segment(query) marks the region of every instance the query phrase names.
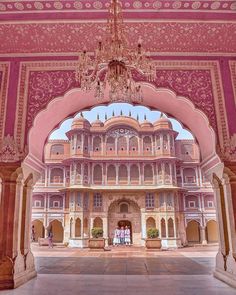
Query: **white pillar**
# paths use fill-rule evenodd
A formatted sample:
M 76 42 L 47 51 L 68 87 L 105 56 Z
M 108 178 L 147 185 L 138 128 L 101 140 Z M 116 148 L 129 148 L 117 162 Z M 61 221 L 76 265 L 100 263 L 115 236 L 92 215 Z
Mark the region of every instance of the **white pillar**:
M 141 229 L 142 239 L 145 239 L 146 237 L 146 219 L 144 210 L 146 209 L 142 208 L 141 211 Z

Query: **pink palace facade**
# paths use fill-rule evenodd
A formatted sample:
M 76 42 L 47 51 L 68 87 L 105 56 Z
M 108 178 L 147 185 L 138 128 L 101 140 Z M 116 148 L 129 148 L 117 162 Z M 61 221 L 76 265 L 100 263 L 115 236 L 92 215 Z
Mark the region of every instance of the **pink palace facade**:
M 52 226 L 55 242 L 63 242 L 72 247 L 86 247 L 92 227 L 102 227 L 107 244 L 111 243 L 116 225 L 129 225 L 132 233 L 132 241 L 134 245 L 144 245 L 147 229 L 151 227 L 158 227 L 163 248 L 178 247 L 193 243 L 207 243 L 218 242 L 217 233 L 216 216 L 213 191 L 209 183 L 205 180 L 200 167 L 200 154 L 198 145 L 192 140 L 176 140 L 178 133 L 173 130 L 170 120 L 162 116 L 153 124 L 146 120 L 141 123 L 131 116 L 112 116 L 103 123 L 99 119 L 91 123 L 82 116 L 73 120 L 71 128 L 66 134 L 69 140 L 49 140 L 45 148 L 45 157 L 46 169 L 34 188 L 32 204 L 32 223 L 35 227 L 36 233 L 36 239 L 47 236 L 47 227 Z

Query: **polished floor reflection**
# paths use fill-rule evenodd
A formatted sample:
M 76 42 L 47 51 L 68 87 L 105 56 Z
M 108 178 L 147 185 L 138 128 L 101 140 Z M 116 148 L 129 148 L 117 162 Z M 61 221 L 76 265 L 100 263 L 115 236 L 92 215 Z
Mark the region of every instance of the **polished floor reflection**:
M 170 251 L 152 252 L 148 252 L 141 248 L 114 248 L 106 252 L 91 252 L 87 250 L 79 250 L 63 248 L 58 247 L 53 249 L 34 247 L 33 248 L 36 258 L 36 262 L 38 273 L 38 277 L 15 290 L 1 292 L 1 295 L 46 295 L 55 294 L 72 295 L 77 294 L 90 295 L 94 294 L 98 295 L 103 294 L 133 294 L 137 295 L 145 294 L 178 295 L 183 294 L 206 295 L 230 295 L 236 294 L 236 290 L 219 281 L 212 276 L 212 272 L 214 267 L 214 259 L 216 252 L 216 247 L 187 248 Z

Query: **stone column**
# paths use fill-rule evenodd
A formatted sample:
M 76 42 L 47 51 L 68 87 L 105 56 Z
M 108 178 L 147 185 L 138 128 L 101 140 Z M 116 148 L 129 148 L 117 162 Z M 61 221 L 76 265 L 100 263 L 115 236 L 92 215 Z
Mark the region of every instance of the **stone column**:
M 228 231 L 228 241 L 229 251 L 228 255 L 226 259 L 226 271 L 233 275 L 234 279 L 233 285 L 236 287 L 236 229 L 235 231 L 236 220 L 235 222 L 236 216 L 235 198 L 236 196 L 236 174 L 233 175 L 233 173 L 227 169 L 227 173 L 224 173 L 223 176 L 222 183 L 223 187 L 225 204 L 226 216 L 226 220 Z
M 116 163 L 115 167 L 116 171 L 116 185 L 118 185 L 119 181 L 119 167 Z
M 162 155 L 163 153 L 163 149 L 164 151 L 163 144 L 163 134 L 160 134 L 160 149 Z
M 88 232 L 89 237 L 92 237 L 91 233 L 93 226 L 94 218 L 92 217 L 90 218 L 89 229 L 89 234 Z
M 118 139 L 116 136 L 115 141 L 115 154 L 117 157 L 118 153 Z
M 204 246 L 205 245 L 207 244 L 206 235 L 206 227 L 205 226 L 201 226 L 200 229 L 200 234 L 201 242 Z
M 109 239 L 108 234 L 108 220 L 107 216 L 102 218 L 103 222 L 103 236 L 105 239 L 105 246 L 108 246 L 108 237 Z
M 142 230 L 141 235 L 142 239 L 145 239 L 146 237 L 146 222 L 145 211 L 144 213 L 145 209 L 143 207 L 141 210 L 141 232 Z
M 31 206 L 30 202 L 31 196 L 30 179 L 27 183 L 24 179 L 22 170 L 18 164 L 12 163 L 14 164 L 1 163 L 0 172 L 2 180 L 2 197 L 0 207 L 0 289 L 9 289 L 17 287 L 32 278 L 36 276 L 33 256 L 30 250 L 30 225 L 31 211 L 29 206 Z
M 130 176 L 130 172 L 131 166 L 130 162 L 127 166 L 128 172 L 128 185 L 130 185 L 130 178 L 131 180 Z

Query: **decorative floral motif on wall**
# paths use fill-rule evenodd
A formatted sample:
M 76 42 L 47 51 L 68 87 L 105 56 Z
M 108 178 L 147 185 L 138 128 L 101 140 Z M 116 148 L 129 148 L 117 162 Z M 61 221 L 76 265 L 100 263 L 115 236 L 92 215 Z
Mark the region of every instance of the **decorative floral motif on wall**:
M 50 100 L 56 97 L 61 96 L 68 90 L 73 88 L 78 87 L 75 80 L 75 72 L 72 70 L 63 71 L 62 69 L 57 71 L 31 71 L 29 75 L 28 94 L 28 98 L 27 123 L 27 128 L 31 127 L 34 119 L 39 109 L 44 109 Z
M 0 162 L 16 162 L 21 160 L 26 156 L 27 152 L 25 151 L 20 150 L 15 140 L 12 136 L 8 135 L 7 134 L 0 142 Z
M 124 136 L 124 135 L 127 136 L 127 135 L 130 136 L 137 136 L 138 134 L 135 130 L 131 129 L 121 128 L 117 128 L 119 129 L 113 129 L 107 132 L 107 136 L 117 137 Z
M 232 161 L 236 161 L 236 134 L 235 134 L 229 138 L 228 139 L 224 144 L 224 147 L 218 151 L 223 160 Z
M 198 108 L 206 114 L 214 129 L 217 130 L 215 112 L 212 106 L 214 103 L 211 80 L 211 75 L 210 71 L 204 70 L 159 70 L 157 73 L 156 87 L 162 87 L 170 89 L 177 93 L 190 99 L 195 105 Z M 34 119 L 39 110 L 40 109 L 44 109 L 50 100 L 56 97 L 61 96 L 67 91 L 77 86 L 75 80 L 74 71 L 62 71 L 34 71 L 30 72 L 29 77 L 28 102 L 27 121 L 27 130 L 31 127 Z
M 146 22 L 134 23 L 130 22 L 125 24 L 125 32 L 131 47 L 136 47 L 137 43 L 137 39 L 140 35 L 145 42 L 145 49 L 151 52 L 174 52 L 187 53 L 194 52 L 220 53 L 225 52 L 232 53 L 236 53 L 236 23 L 220 23 L 210 22 L 206 23 L 202 22 L 187 22 L 170 21 L 172 22 L 158 23 Z M 4 40 L 0 45 L 0 53 L 4 54 L 13 53 L 36 53 L 40 54 L 48 52 L 53 54 L 60 53 L 74 53 L 77 57 L 77 52 L 85 47 L 92 51 L 94 50 L 96 45 L 95 32 L 97 36 L 105 37 L 105 23 L 74 23 L 63 21 L 63 23 L 57 20 L 57 23 L 26 23 L 0 24 L 0 40 Z

